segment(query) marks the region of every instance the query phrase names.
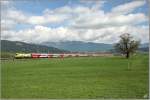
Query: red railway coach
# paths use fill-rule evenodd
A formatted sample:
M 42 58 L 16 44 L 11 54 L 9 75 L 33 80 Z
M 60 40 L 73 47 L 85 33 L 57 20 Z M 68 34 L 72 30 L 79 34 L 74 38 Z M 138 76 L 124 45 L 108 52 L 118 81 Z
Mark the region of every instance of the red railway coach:
M 52 54 L 43 54 L 37 53 L 33 53 L 31 54 L 32 58 L 51 58 L 52 56 Z
M 31 56 L 33 58 L 39 58 L 40 54 L 38 53 L 32 53 Z
M 60 57 L 63 58 L 64 58 L 64 54 L 60 54 Z
M 48 54 L 48 58 L 52 58 L 52 54 Z
M 40 54 L 39 58 L 49 58 L 49 54 Z

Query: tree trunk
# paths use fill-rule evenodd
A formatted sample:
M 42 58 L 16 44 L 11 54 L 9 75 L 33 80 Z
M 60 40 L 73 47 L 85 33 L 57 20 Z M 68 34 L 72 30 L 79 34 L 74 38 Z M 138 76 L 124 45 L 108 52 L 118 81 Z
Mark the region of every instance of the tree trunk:
M 129 56 L 129 52 L 126 53 L 126 58 L 128 59 L 130 55 Z

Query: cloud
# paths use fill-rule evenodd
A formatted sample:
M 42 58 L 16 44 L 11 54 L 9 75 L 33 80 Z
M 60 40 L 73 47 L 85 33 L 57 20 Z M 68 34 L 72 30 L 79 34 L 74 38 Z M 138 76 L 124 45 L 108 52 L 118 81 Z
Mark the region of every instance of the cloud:
M 2 20 L 10 20 L 19 24 L 23 24 L 36 25 L 42 25 L 51 24 L 60 23 L 66 20 L 68 17 L 67 15 L 63 15 L 58 13 L 52 12 L 54 13 L 47 13 L 46 11 L 41 14 L 43 15 L 38 15 L 38 16 L 33 14 L 29 12 L 24 12 L 15 8 L 13 5 L 10 5 L 11 3 L 10 4 L 9 1 L 7 5 L 7 2 L 5 4 L 3 1 L 3 5 L 5 6 L 2 7 L 1 16 Z M 10 7 L 10 8 L 7 6 L 9 5 Z
M 20 23 L 26 23 L 28 17 L 24 15 L 25 14 L 21 11 L 15 9 L 11 9 L 9 10 L 8 10 L 4 12 L 6 14 L 2 14 L 2 17 L 5 16 L 3 17 L 14 21 Z
M 8 10 L 8 11 L 4 13 L 7 13 L 2 15 L 4 16 L 5 14 L 5 18 L 6 18 L 16 21 L 17 23 L 26 24 L 37 25 L 41 25 L 53 23 L 59 23 L 65 20 L 66 18 L 66 16 L 60 16 L 56 14 L 51 15 L 47 14 L 41 16 L 37 16 L 26 14 L 21 11 L 13 9 L 12 10 Z
M 96 10 L 100 8 L 104 6 L 103 5 L 107 2 L 103 0 L 80 0 L 80 3 L 84 4 L 88 6 L 95 5 L 91 7 L 93 8 L 91 9 Z
M 13 20 L 6 19 L 4 20 L 5 19 L 1 20 L 1 30 L 3 31 L 4 30 L 8 30 L 13 29 L 16 24 Z
M 1 39 L 14 40 L 22 41 L 27 42 L 37 43 L 50 42 L 67 41 L 79 41 L 90 42 L 107 43 L 114 43 L 118 41 L 120 35 L 124 33 L 129 33 L 135 37 L 144 41 L 141 42 L 145 42 L 149 40 L 148 36 L 149 34 L 149 28 L 144 26 L 143 27 L 139 26 L 138 27 L 132 26 L 128 26 L 110 27 L 104 28 L 96 30 L 89 29 L 85 30 L 81 29 L 81 30 L 68 29 L 70 28 L 64 27 L 52 28 L 41 26 L 36 26 L 32 29 L 30 29 L 15 31 L 10 30 L 8 31 L 2 31 Z M 146 36 L 148 37 L 145 37 Z
M 116 6 L 111 11 L 106 13 L 101 7 L 107 2 L 88 2 L 88 5 L 83 5 L 69 6 L 65 6 L 54 9 L 46 9 L 39 15 L 32 14 L 29 12 L 24 12 L 15 8 L 7 9 L 3 10 L 2 13 L 2 18 L 1 22 L 2 26 L 2 33 L 1 38 L 3 39 L 28 42 L 39 43 L 51 41 L 51 42 L 60 41 L 77 41 L 105 43 L 113 43 L 118 41 L 120 35 L 124 33 L 129 33 L 142 40 L 142 42 L 145 42 L 149 40 L 148 37 L 149 28 L 146 26 L 142 26 L 141 22 L 142 23 L 148 22 L 148 17 L 143 13 L 132 13 L 135 9 L 145 4 L 145 1 L 133 1 L 128 3 Z M 25 25 L 23 24 L 32 25 L 32 28 L 22 29 L 16 31 L 15 26 L 21 25 L 19 24 Z M 54 28 L 50 27 L 46 27 L 46 26 L 50 26 L 54 24 L 58 24 L 58 26 Z
M 134 1 L 120 5 L 113 8 L 112 11 L 113 13 L 124 14 L 125 14 L 129 13 L 133 11 L 137 8 L 144 5 L 146 3 L 145 0 L 136 0 L 138 1 Z
M 41 26 L 37 25 L 39 26 L 36 26 L 32 29 L 28 29 L 16 31 L 2 31 L 2 36 L 1 34 L 2 39 L 15 40 L 27 42 L 31 42 L 32 41 L 34 43 L 40 43 L 48 41 L 54 41 L 67 40 L 71 40 L 76 38 L 77 36 L 77 34 L 70 30 L 66 28 L 61 27 L 57 28 L 52 28 Z
M 91 28 L 96 29 L 104 27 L 108 27 L 113 25 L 120 26 L 118 25 L 138 24 L 140 23 L 148 20 L 147 16 L 146 16 L 142 13 L 136 13 L 134 14 L 130 13 L 125 15 L 123 14 L 116 15 L 115 13 L 118 12 L 126 12 L 126 9 L 128 13 L 131 10 L 133 11 L 136 8 L 143 5 L 146 2 L 142 1 L 135 1 L 112 8 L 112 12 L 106 13 L 101 9 L 95 9 L 96 5 L 101 4 L 101 5 L 104 4 L 104 0 L 102 3 L 102 1 L 100 2 L 96 2 L 98 3 L 93 5 L 91 8 L 87 6 L 83 6 L 79 5 L 74 7 L 66 6 L 50 10 L 51 9 L 47 9 L 43 11 L 43 15 L 39 16 L 31 15 L 15 9 L 8 9 L 5 13 L 7 14 L 2 14 L 2 16 L 5 15 L 6 17 L 7 18 L 15 21 L 18 23 L 24 24 L 39 25 L 52 24 L 56 24 L 56 23 L 60 24 L 64 22 L 68 22 L 66 23 L 71 26 L 68 27 L 81 28 L 86 28 L 84 29 Z M 93 3 L 94 2 L 88 1 L 91 3 Z M 128 10 L 129 8 L 130 10 Z M 138 20 L 139 19 L 141 20 Z
M 52 23 L 58 23 L 62 22 L 67 18 L 65 16 L 53 15 L 45 15 L 43 16 L 32 16 L 27 19 L 27 23 L 29 24 L 36 25 L 40 25 Z
M 82 28 L 89 29 L 87 28 L 93 29 L 97 29 L 106 27 L 117 26 L 130 25 L 134 25 L 142 23 L 147 21 L 148 19 L 149 18 L 142 13 L 131 14 L 125 15 L 112 16 L 99 14 L 97 13 L 98 14 L 88 15 L 86 16 L 86 20 L 83 16 L 75 20 L 75 21 L 72 25 L 73 28 L 78 28 L 76 29 Z
M 69 16 L 65 18 L 71 23 L 68 23 L 69 27 L 79 29 L 97 29 L 107 27 L 115 26 L 132 25 L 136 25 L 147 21 L 148 19 L 148 18 L 145 14 L 141 13 L 129 13 L 130 12 L 135 10 L 135 8 L 136 8 L 143 5 L 146 2 L 142 1 L 134 1 L 129 3 L 121 5 L 120 5 L 116 7 L 112 8 L 112 12 L 105 13 L 102 9 L 93 9 L 97 4 L 91 7 L 85 6 L 78 5 L 80 6 L 72 7 L 66 6 L 62 7 L 52 10 L 46 9 L 43 13 L 52 14 L 56 13 L 54 14 Z M 132 9 L 129 10 L 124 8 L 128 5 L 132 7 L 128 7 Z M 116 10 L 120 8 L 121 11 L 123 11 L 123 13 L 122 14 L 118 14 L 120 11 L 118 10 Z M 94 3 L 91 1 L 87 2 L 85 3 Z M 124 12 L 129 12 L 127 13 L 129 14 L 125 14 Z
M 1 6 L 7 6 L 11 4 L 12 2 L 7 0 L 3 0 L 1 1 L 0 2 Z

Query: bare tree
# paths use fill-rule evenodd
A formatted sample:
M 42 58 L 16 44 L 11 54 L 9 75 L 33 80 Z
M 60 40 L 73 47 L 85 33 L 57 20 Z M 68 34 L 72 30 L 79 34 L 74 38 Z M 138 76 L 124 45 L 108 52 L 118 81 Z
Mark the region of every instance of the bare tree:
M 134 40 L 132 36 L 130 34 L 126 33 L 120 36 L 120 38 L 121 38 L 119 42 L 115 44 L 115 47 L 116 51 L 117 51 L 125 55 L 127 59 L 131 56 L 129 55 L 133 53 L 136 52 L 136 50 L 137 50 L 140 43 L 140 41 Z

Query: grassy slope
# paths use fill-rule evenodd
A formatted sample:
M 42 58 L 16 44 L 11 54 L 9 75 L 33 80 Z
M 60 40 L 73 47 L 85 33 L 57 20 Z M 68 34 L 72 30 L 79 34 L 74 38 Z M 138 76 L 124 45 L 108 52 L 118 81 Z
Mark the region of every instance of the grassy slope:
M 61 59 L 53 59 L 49 60 L 49 59 L 28 60 L 6 61 L 2 62 L 2 98 L 143 98 L 144 94 L 148 94 L 148 55 L 138 55 L 133 58 L 131 63 L 132 69 L 127 71 L 127 60 L 123 58 L 115 57 L 109 58 L 101 57 L 93 58 L 95 57 L 83 58 L 67 58 L 63 60 Z

